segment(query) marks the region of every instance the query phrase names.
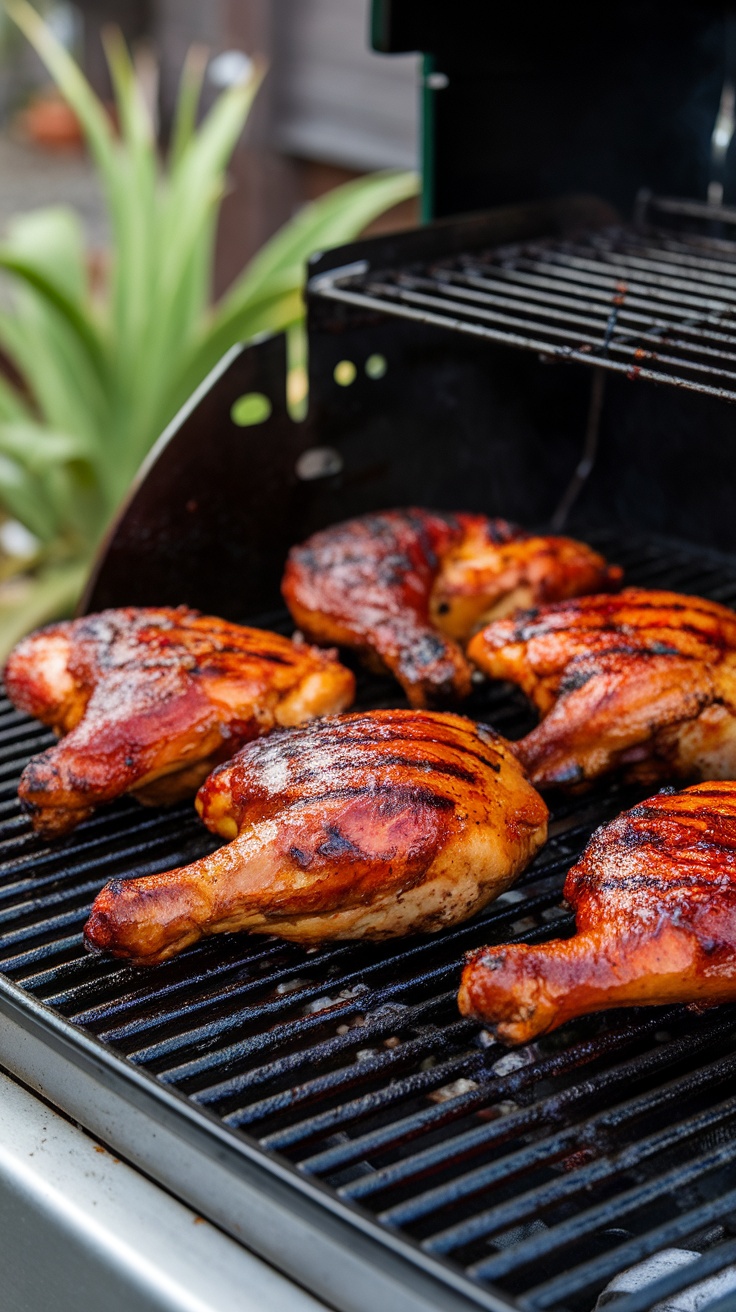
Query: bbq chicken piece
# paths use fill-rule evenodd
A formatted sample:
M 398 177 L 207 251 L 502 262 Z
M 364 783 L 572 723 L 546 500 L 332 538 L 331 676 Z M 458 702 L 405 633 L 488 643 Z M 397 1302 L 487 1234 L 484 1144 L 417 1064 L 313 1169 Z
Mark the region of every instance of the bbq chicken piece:
M 626 812 L 596 832 L 578 864 L 568 873 L 563 893 L 576 912 L 577 933 L 572 938 L 533 946 L 522 944 L 479 949 L 470 956 L 464 970 L 459 998 L 460 1012 L 484 1021 L 501 1041 L 512 1044 L 524 1043 L 578 1015 L 634 1004 L 716 1003 L 736 1000 L 736 782 L 711 782 L 698 784 L 678 793 L 668 790 Z
M 203 936 L 238 930 L 277 935 L 307 945 L 334 939 L 382 939 L 419 932 L 434 932 L 468 918 L 508 887 L 547 837 L 547 807 L 525 778 L 507 743 L 490 729 L 454 714 L 395 710 L 334 717 L 249 744 L 229 763 L 217 769 L 198 792 L 197 808 L 209 828 L 232 842 L 186 867 L 136 880 L 113 880 L 98 894 L 84 933 L 90 946 L 143 965 L 161 962 Z
M 481 624 L 524 606 L 618 586 L 622 572 L 584 544 L 565 538 L 532 536 L 500 519 L 408 509 L 370 514 L 321 531 L 290 551 L 282 586 L 284 598 L 297 624 L 310 640 L 358 649 L 375 667 L 389 669 L 400 682 L 411 705 L 421 707 L 467 696 L 471 687 L 471 670 L 461 647 Z
M 629 588 L 616 595 L 591 596 L 550 606 L 489 625 L 470 642 L 469 657 L 489 676 L 518 683 L 543 716 L 538 726 L 513 746 L 535 785 L 579 787 L 614 769 L 621 768 L 629 779 L 647 784 L 668 778 L 736 778 L 736 613 L 717 603 L 669 592 Z
M 16 707 L 35 716 L 63 736 L 61 742 L 30 761 L 21 777 L 18 793 L 38 832 L 49 838 L 69 832 L 99 805 L 130 791 L 145 803 L 170 802 L 193 794 L 215 764 L 230 757 L 245 742 L 280 725 L 292 725 L 348 707 L 354 695 L 354 677 L 331 654 L 265 631 L 243 627 L 187 609 L 138 609 L 133 607 L 109 611 L 49 627 L 27 637 L 13 650 L 4 670 L 6 691 Z

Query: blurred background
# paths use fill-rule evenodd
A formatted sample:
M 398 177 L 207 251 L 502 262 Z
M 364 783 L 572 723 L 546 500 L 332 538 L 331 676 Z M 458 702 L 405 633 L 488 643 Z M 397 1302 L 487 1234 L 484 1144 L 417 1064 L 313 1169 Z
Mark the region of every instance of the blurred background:
M 196 43 L 209 54 L 201 105 L 204 111 L 223 87 L 242 78 L 245 57 L 264 56 L 270 71 L 229 167 L 230 189 L 220 215 L 215 272 L 215 293 L 221 293 L 254 253 L 302 203 L 359 174 L 385 168 L 414 169 L 417 162 L 418 69 L 416 56 L 377 56 L 368 50 L 369 0 L 153 0 L 82 0 L 75 4 L 36 4 L 54 33 L 79 61 L 100 98 L 110 103 L 113 96 L 100 34 L 109 23 L 118 26 L 135 53 L 138 70 L 150 78 L 163 143 L 170 133 L 180 73 L 188 50 Z M 94 170 L 85 157 L 81 136 L 43 66 L 8 16 L 0 12 L 0 228 L 16 213 L 51 203 L 72 204 L 83 217 L 90 249 L 104 251 L 108 235 Z M 374 221 L 371 232 L 415 224 L 417 201 L 409 200 Z
M 337 246 L 360 235 L 413 226 L 417 221 L 418 68 L 415 56 L 381 57 L 369 52 L 369 0 L 25 0 L 0 0 L 0 660 L 24 631 L 73 611 L 99 548 L 144 457 L 187 399 L 231 346 L 265 331 L 288 333 L 287 401 L 294 421 L 304 418 L 308 401 L 302 287 L 310 252 Z M 259 423 L 258 413 L 244 410 L 232 422 Z

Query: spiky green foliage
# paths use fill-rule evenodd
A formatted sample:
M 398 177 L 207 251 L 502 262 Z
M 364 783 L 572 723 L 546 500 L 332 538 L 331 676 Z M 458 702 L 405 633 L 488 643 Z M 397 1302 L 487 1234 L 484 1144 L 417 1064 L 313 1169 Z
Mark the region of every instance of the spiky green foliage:
M 345 185 L 306 207 L 265 246 L 216 305 L 211 304 L 215 230 L 229 162 L 262 77 L 257 67 L 247 81 L 224 91 L 197 127 L 204 61 L 194 52 L 183 69 L 170 149 L 165 162 L 160 159 L 153 125 L 133 64 L 120 35 L 107 35 L 106 50 L 114 88 L 118 131 L 82 73 L 27 0 L 4 0 L 6 10 L 34 47 L 79 120 L 98 173 L 110 220 L 111 258 L 105 293 L 96 296 L 91 288 L 80 221 L 72 211 L 57 206 L 17 218 L 0 244 L 0 264 L 12 286 L 12 305 L 0 308 L 0 347 L 23 381 L 20 388 L 0 377 L 0 508 L 27 527 L 40 544 L 34 560 L 26 563 L 26 596 L 5 601 L 0 588 L 0 653 L 26 628 L 71 606 L 93 553 L 147 451 L 174 414 L 230 345 L 265 331 L 291 329 L 302 320 L 304 263 L 310 252 L 352 239 L 378 214 L 416 192 L 416 177 L 403 173 L 380 173 Z

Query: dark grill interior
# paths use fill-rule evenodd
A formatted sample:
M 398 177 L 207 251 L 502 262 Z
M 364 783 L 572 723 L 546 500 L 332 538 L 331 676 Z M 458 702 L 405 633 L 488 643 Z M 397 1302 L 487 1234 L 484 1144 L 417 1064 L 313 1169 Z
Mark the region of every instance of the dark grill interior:
M 614 785 L 555 807 L 550 843 L 516 887 L 491 906 L 483 918 L 433 939 L 374 946 L 346 944 L 307 952 L 271 939 L 223 938 L 198 947 L 149 974 L 86 955 L 80 935 L 90 902 L 102 883 L 113 876 L 148 873 L 190 860 L 211 844 L 189 805 L 156 813 L 126 801 L 100 813 L 71 839 L 47 847 L 32 836 L 14 798 L 17 775 L 29 756 L 49 743 L 50 735 L 3 703 L 0 713 L 0 966 L 8 976 L 64 1016 L 218 1117 L 337 1191 L 347 1209 L 357 1206 L 466 1276 L 482 1307 L 489 1284 L 527 1308 L 590 1309 L 611 1275 L 667 1246 L 696 1248 L 704 1254 L 696 1264 L 615 1305 L 622 1312 L 634 1312 L 736 1260 L 736 1008 L 697 1013 L 681 1007 L 611 1013 L 575 1022 L 530 1048 L 507 1052 L 457 1015 L 455 993 L 463 952 L 487 941 L 547 938 L 568 932 L 572 922 L 560 900 L 563 877 L 594 827 L 636 800 L 633 792 Z M 697 592 L 728 604 L 736 604 L 736 564 L 713 553 L 632 536 L 623 541 L 587 535 L 627 568 L 627 581 Z M 522 697 L 501 687 L 479 687 L 468 710 L 513 738 L 530 723 Z M 365 677 L 361 705 L 397 704 L 394 685 Z
M 336 301 L 454 330 L 554 358 L 596 365 L 630 377 L 667 383 L 730 400 L 736 399 L 736 241 L 646 226 L 601 229 L 569 239 L 545 239 L 383 272 L 343 272 L 319 277 L 319 294 Z M 692 208 L 702 218 L 706 207 L 677 202 L 678 212 Z

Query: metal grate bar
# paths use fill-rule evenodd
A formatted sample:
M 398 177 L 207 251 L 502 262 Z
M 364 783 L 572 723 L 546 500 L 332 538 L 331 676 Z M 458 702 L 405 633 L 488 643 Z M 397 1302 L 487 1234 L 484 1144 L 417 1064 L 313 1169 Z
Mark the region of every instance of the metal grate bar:
M 406 1007 L 400 1018 L 388 1010 L 359 1032 L 350 1030 L 309 1047 L 275 1059 L 268 1063 L 229 1077 L 200 1091 L 190 1091 L 193 1099 L 203 1105 L 215 1104 L 236 1095 L 241 1095 L 247 1089 L 261 1086 L 297 1071 L 312 1068 L 319 1060 L 333 1060 L 344 1054 L 362 1051 L 367 1043 L 392 1037 L 399 1019 L 403 1025 L 428 1024 L 437 1019 L 446 1021 L 454 1009 L 455 993 L 451 990 L 410 1007 Z M 293 1032 L 293 1025 L 288 1023 L 269 1032 L 267 1036 L 260 1035 L 237 1047 L 234 1055 L 240 1056 L 278 1048 Z M 169 1083 L 181 1084 L 209 1067 L 205 1057 L 175 1072 L 166 1072 L 158 1077 Z M 318 1016 L 304 1018 L 300 1030 L 308 1033 L 323 1026 L 325 1018 Z M 474 1028 L 468 1025 L 468 1035 Z
M 626 356 L 633 364 L 640 359 L 656 358 L 659 365 L 676 365 L 689 372 L 706 375 L 710 378 L 736 382 L 736 370 L 718 366 L 712 363 L 705 364 L 666 353 L 660 349 L 657 353 L 646 351 L 632 340 L 613 335 L 606 344 L 605 350 Z M 418 306 L 444 310 L 456 316 L 464 310 L 475 318 L 488 319 L 494 323 L 516 330 L 528 327 L 528 322 L 518 317 L 473 307 L 465 307 L 453 299 L 427 295 L 403 289 L 397 292 L 392 288 L 383 286 L 379 289 L 389 298 L 397 296 L 400 301 Z M 576 342 L 588 345 L 591 349 L 602 344 L 600 340 L 601 334 L 595 335 L 588 332 L 576 333 Z M 569 338 L 569 331 L 548 322 L 545 329 L 550 338 L 564 342 Z M 723 364 L 733 359 L 733 355 L 712 352 Z M 640 334 L 636 341 L 640 342 L 644 339 Z M 548 320 L 552 318 L 551 314 L 545 316 Z M 576 316 L 578 322 L 583 322 L 580 317 Z
M 455 1177 L 451 1183 L 413 1197 L 408 1201 L 382 1212 L 382 1218 L 389 1224 L 396 1226 L 411 1224 L 422 1216 L 438 1212 L 442 1208 L 458 1202 L 464 1196 L 485 1190 L 501 1176 L 510 1174 L 560 1158 L 575 1148 L 594 1144 L 596 1134 L 633 1119 L 652 1109 L 652 1094 L 647 1094 L 537 1142 L 503 1159 Z M 341 1192 L 352 1198 L 363 1198 L 372 1193 L 379 1192 L 412 1176 L 419 1176 L 430 1167 L 437 1167 L 446 1160 L 442 1150 L 430 1150 L 406 1163 L 372 1173 L 345 1187 Z M 477 1130 L 452 1144 L 452 1157 L 461 1157 L 470 1149 L 483 1147 L 495 1137 Z M 672 1098 L 681 1096 L 690 1089 L 686 1080 L 656 1089 L 654 1096 L 658 1106 L 664 1108 Z M 502 1129 L 511 1135 L 516 1128 L 526 1125 L 523 1114 Z M 611 1079 L 611 1094 L 615 1092 L 617 1080 Z
M 644 1289 L 617 1299 L 617 1312 L 645 1312 L 654 1305 L 669 1300 L 669 1296 L 675 1294 L 696 1283 L 722 1271 L 736 1259 L 736 1240 L 731 1240 L 712 1249 L 695 1261 L 648 1284 Z M 709 1302 L 705 1306 L 711 1311 L 713 1304 Z M 729 1296 L 733 1304 L 733 1292 Z
M 470 1268 L 471 1274 L 489 1281 L 496 1281 L 518 1267 L 540 1271 L 538 1264 L 547 1260 L 557 1250 L 578 1241 L 582 1233 L 621 1225 L 631 1212 L 640 1211 L 674 1190 L 682 1190 L 732 1161 L 732 1145 L 726 1144 L 701 1156 L 694 1161 L 677 1167 L 596 1206 L 582 1211 L 574 1218 L 481 1262 Z M 526 1291 L 526 1297 L 538 1307 L 546 1307 L 563 1300 L 573 1292 L 605 1280 L 617 1271 L 693 1233 L 719 1216 L 728 1215 L 736 1205 L 736 1188 L 681 1215 L 604 1255 L 576 1265 L 575 1269 Z
M 580 1265 L 574 1273 L 568 1273 L 539 1285 L 527 1293 L 526 1300 L 529 1305 L 539 1308 L 559 1307 L 562 1300 L 583 1288 L 597 1285 L 625 1267 L 678 1242 L 736 1207 L 736 1188 L 649 1232 L 646 1237 L 620 1245 L 611 1253 Z M 670 1173 L 659 1181 L 659 1192 L 664 1192 L 668 1188 L 686 1185 L 700 1174 L 713 1170 L 727 1160 L 725 1149 L 714 1152 L 691 1167 Z M 632 1190 L 631 1205 L 644 1206 L 657 1195 L 655 1188 Z M 602 1207 L 598 1215 L 604 1217 L 605 1213 Z M 535 1254 L 531 1261 L 538 1260 Z M 623 1206 L 628 1206 L 628 1198 Z M 607 1210 L 610 1216 L 610 1204 Z
M 465 1117 L 477 1109 L 490 1107 L 521 1092 L 529 1085 L 550 1077 L 559 1077 L 631 1045 L 663 1025 L 661 1015 L 635 1026 L 613 1030 L 571 1046 L 562 1053 L 541 1057 L 532 1067 L 523 1067 L 503 1076 L 483 1071 L 483 1083 L 471 1092 L 467 1092 L 439 1106 L 428 1108 L 373 1131 L 299 1161 L 300 1169 L 327 1176 L 356 1160 L 371 1158 L 398 1144 L 406 1145 L 416 1138 Z M 595 1081 L 587 1076 L 584 1095 L 576 1087 L 569 1093 L 557 1094 L 526 1112 L 528 1125 L 542 1124 L 560 1114 L 568 1098 L 586 1097 L 595 1088 Z M 329 1123 L 320 1126 L 315 1118 L 301 1126 L 297 1125 L 270 1137 L 269 1143 L 281 1148 L 300 1142 L 301 1137 L 312 1137 L 319 1130 L 329 1128 Z M 508 1129 L 498 1121 L 496 1132 L 504 1138 Z M 603 1077 L 604 1083 L 615 1078 L 608 1067 Z M 656 1049 L 652 1055 L 662 1060 L 663 1049 Z M 626 1080 L 631 1081 L 631 1069 L 626 1067 Z M 346 1115 L 352 1114 L 349 1104 L 344 1110 Z M 401 1090 L 395 1086 L 397 1096 Z
M 629 1144 L 616 1154 L 615 1162 L 611 1162 L 607 1152 L 597 1161 L 572 1175 L 521 1195 L 511 1203 L 502 1204 L 475 1216 L 471 1220 L 449 1228 L 423 1241 L 427 1251 L 446 1253 L 494 1232 L 498 1232 L 569 1194 L 587 1188 L 595 1180 L 621 1173 L 650 1154 L 717 1121 L 723 1115 L 732 1115 L 730 1101 L 724 1108 L 713 1109 L 675 1125 L 641 1142 Z M 575 1146 L 585 1146 L 588 1150 L 607 1146 L 609 1141 L 604 1137 L 600 1145 L 593 1138 L 599 1131 L 603 1137 L 612 1127 L 618 1130 L 652 1109 L 653 1101 L 663 1108 L 711 1082 L 714 1088 L 733 1073 L 735 1058 L 731 1056 L 673 1081 L 668 1085 L 635 1098 L 576 1127 L 580 1140 Z M 612 1097 L 622 1080 L 612 1080 L 610 1091 Z M 625 1066 L 620 1073 L 620 1078 L 629 1075 Z M 556 1145 L 547 1140 L 548 1150 Z
M 591 232 L 573 240 L 544 240 L 397 270 L 322 274 L 313 281 L 312 291 L 328 299 L 454 330 L 546 356 L 595 365 L 636 378 L 668 383 L 732 400 L 736 399 L 736 243 L 699 236 L 673 238 L 663 229 L 617 228 Z
M 390 1083 L 352 1102 L 344 1103 L 274 1135 L 259 1135 L 263 1144 L 275 1150 L 292 1146 L 309 1135 L 309 1129 L 314 1135 L 326 1130 L 332 1133 L 340 1126 L 387 1109 L 396 1102 L 420 1095 L 427 1095 L 459 1077 L 482 1073 L 483 1055 L 477 1051 L 468 1052 L 465 1042 L 460 1056 L 424 1070 L 416 1071 L 402 1081 L 396 1078 L 395 1067 L 413 1063 L 417 1057 L 424 1056 L 425 1040 L 405 1040 L 399 1047 L 373 1057 L 358 1068 L 343 1068 L 287 1091 L 237 1109 L 224 1117 L 225 1122 L 237 1129 L 252 1126 L 287 1108 L 290 1112 L 302 1103 L 312 1103 L 337 1090 L 342 1097 L 354 1083 L 363 1083 L 384 1072 L 390 1075 Z M 429 1052 L 434 1052 L 437 1038 L 429 1035 Z M 443 1052 L 448 1048 L 446 1030 L 443 1036 Z M 299 1162 L 300 1168 L 306 1170 L 305 1163 Z M 459 1037 L 466 1039 L 464 1031 Z
M 213 1038 L 219 1033 L 232 1032 L 241 1023 L 250 1023 L 267 1017 L 272 1018 L 293 1008 L 297 996 L 301 1005 L 322 998 L 325 992 L 324 981 L 320 980 L 310 986 L 307 980 L 300 989 L 257 1006 L 250 1002 L 244 1007 L 227 1014 L 220 1024 L 213 1025 L 209 1016 L 200 1028 L 195 1024 L 198 1011 L 209 1011 L 212 999 L 206 997 L 198 1007 L 183 1008 L 179 1013 L 187 1023 L 180 1036 L 170 1035 L 164 1043 L 166 1056 L 176 1050 L 180 1038 L 185 1045 L 196 1044 L 205 1037 Z M 437 947 L 432 942 L 391 955 L 371 965 L 362 965 L 356 970 L 348 970 L 341 978 L 341 992 L 347 992 L 356 985 L 361 985 L 360 993 L 344 1000 L 344 1006 L 336 1002 L 332 1008 L 348 1009 L 353 1005 L 362 1010 L 379 1005 L 388 997 L 384 985 L 379 996 L 371 994 L 367 982 L 375 977 L 384 975 L 393 967 L 404 968 L 408 962 L 423 962 L 437 956 Z M 99 1037 L 119 1043 L 130 1036 L 169 1026 L 176 1017 L 169 1012 L 134 1024 L 97 1031 Z M 528 910 L 543 910 L 559 901 L 559 889 L 543 891 L 524 906 Z M 412 977 L 414 985 L 442 977 L 454 962 L 440 972 L 436 967 L 421 975 L 415 973 Z M 355 949 L 348 945 L 334 949 L 333 964 L 344 960 L 348 965 Z M 506 910 L 488 918 L 489 927 L 498 922 L 504 923 L 516 915 L 513 911 Z M 262 981 L 256 980 L 239 990 L 239 1001 L 262 986 Z M 132 1052 L 135 1057 L 158 1057 L 160 1051 L 152 1046 Z M 271 982 L 293 977 L 293 968 L 285 967 L 271 976 Z M 464 932 L 460 928 L 446 943 L 462 942 Z
M 599 304 L 576 296 L 553 293 L 548 287 L 538 290 L 532 281 L 519 284 L 507 281 L 499 291 L 491 279 L 445 273 L 438 281 L 442 290 L 449 286 L 453 297 L 482 306 L 513 310 L 530 317 L 543 314 L 545 319 L 583 326 L 604 333 L 610 321 L 610 298 L 601 293 Z M 629 336 L 660 346 L 664 334 L 669 345 L 704 356 L 733 360 L 734 354 L 723 349 L 724 345 L 736 346 L 736 334 L 723 333 L 710 326 L 707 318 L 691 326 L 687 318 L 678 321 L 636 312 L 624 306 L 618 308 L 616 323 L 622 328 L 630 324 Z M 437 286 L 430 279 L 416 277 L 406 283 L 418 291 L 437 291 Z M 706 341 L 721 343 L 720 347 L 705 346 Z M 697 339 L 691 343 L 684 339 L 689 335 Z M 673 336 L 675 328 L 679 336 Z

